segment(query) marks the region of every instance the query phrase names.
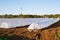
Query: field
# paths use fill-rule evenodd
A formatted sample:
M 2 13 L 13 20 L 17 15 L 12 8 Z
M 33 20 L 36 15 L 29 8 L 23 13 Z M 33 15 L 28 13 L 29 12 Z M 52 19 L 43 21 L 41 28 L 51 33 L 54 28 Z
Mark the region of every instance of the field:
M 42 29 L 38 30 L 30 31 L 27 29 L 29 25 L 28 26 L 20 27 L 12 28 L 8 29 L 4 29 L 0 28 L 0 39 L 3 40 L 60 40 L 60 21 L 56 23 L 47 28 Z

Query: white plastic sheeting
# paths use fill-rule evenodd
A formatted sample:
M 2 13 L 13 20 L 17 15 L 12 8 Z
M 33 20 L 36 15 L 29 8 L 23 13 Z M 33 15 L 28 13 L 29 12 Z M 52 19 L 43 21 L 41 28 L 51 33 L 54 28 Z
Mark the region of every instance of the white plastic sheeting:
M 13 28 L 18 26 L 22 26 L 29 25 L 33 23 L 35 23 L 41 26 L 40 28 L 48 27 L 50 25 L 58 21 L 60 19 L 58 18 L 55 19 L 51 18 L 20 18 L 8 19 L 4 18 L 6 19 L 1 18 L 3 19 L 0 18 L 0 29 L 1 28 Z M 4 25 L 3 27 L 1 25 Z M 5 25 L 5 24 L 6 24 L 7 25 Z M 8 24 L 8 27 L 7 26 Z
M 27 28 L 29 31 L 36 29 L 40 29 L 41 26 L 37 25 L 39 24 L 33 23 Z
M 60 19 L 58 18 L 51 20 L 39 23 L 40 27 L 41 25 L 40 29 L 47 27 L 59 21 Z
M 1 22 L 0 28 L 9 28 L 9 24 L 5 22 L 3 22 L 2 24 Z
M 35 29 L 41 29 L 49 26 L 59 21 L 59 19 L 54 19 L 52 20 L 46 21 L 38 23 L 39 24 L 33 23 L 27 28 L 30 32 L 31 31 Z

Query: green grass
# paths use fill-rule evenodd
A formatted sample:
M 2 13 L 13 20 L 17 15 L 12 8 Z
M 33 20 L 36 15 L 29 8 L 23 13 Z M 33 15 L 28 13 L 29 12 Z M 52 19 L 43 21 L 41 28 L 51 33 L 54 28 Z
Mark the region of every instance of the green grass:
M 7 40 L 7 38 L 3 38 L 5 37 L 0 36 L 0 40 Z

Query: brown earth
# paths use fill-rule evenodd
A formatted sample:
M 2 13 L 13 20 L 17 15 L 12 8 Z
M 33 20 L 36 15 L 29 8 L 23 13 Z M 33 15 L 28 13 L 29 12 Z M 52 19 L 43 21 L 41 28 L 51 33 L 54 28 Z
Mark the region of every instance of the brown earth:
M 28 31 L 27 27 L 29 26 L 19 27 L 7 29 L 4 29 L 0 28 L 0 36 L 2 36 L 6 37 L 7 35 L 8 40 L 60 40 L 60 37 L 54 36 L 58 33 L 60 33 L 60 21 L 52 25 L 48 28 L 40 29 L 41 30 Z M 8 36 L 10 35 L 13 34 L 13 36 L 11 37 Z

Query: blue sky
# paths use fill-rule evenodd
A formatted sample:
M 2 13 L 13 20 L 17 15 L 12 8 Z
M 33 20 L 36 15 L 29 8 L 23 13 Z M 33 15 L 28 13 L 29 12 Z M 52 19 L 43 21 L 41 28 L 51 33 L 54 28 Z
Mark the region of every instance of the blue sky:
M 40 15 L 49 14 L 60 14 L 60 0 L 0 0 L 0 14 L 4 15 L 5 14 L 21 14 L 21 7 L 22 9 L 22 13 L 25 14 L 39 14 L 37 15 L 42 14 Z

